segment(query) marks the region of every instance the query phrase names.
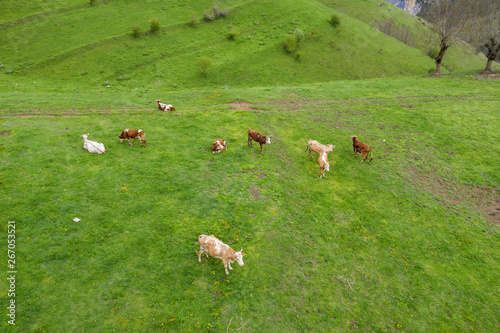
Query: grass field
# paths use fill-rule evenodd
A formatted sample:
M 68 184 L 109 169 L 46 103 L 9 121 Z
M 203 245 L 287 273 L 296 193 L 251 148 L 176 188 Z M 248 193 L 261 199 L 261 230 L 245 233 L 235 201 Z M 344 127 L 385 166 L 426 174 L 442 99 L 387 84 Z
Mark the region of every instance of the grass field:
M 495 143 L 500 140 L 498 82 L 464 74 L 458 77 L 425 78 L 414 77 L 255 88 L 228 88 L 166 92 L 149 90 L 135 96 L 125 89 L 112 92 L 32 90 L 32 86 L 1 93 L 0 128 L 0 183 L 3 240 L 7 238 L 7 221 L 16 221 L 16 327 L 11 326 L 2 312 L 1 329 L 18 332 L 135 331 L 205 332 L 238 331 L 245 332 L 345 332 L 357 327 L 364 332 L 499 331 L 499 220 L 500 150 Z M 220 260 L 203 258 L 203 264 L 197 262 L 197 236 L 202 233 L 215 235 L 246 255 L 244 267 L 236 266 L 226 277 Z M 332 170 L 321 180 L 316 158 L 312 160 L 304 151 L 308 138 L 337 145 L 329 155 Z M 148 147 L 142 150 L 137 140 L 132 148 L 115 138 L 123 128 L 144 128 Z M 352 155 L 351 134 L 373 147 L 374 161 L 362 164 Z M 273 136 L 271 145 L 264 145 L 264 153 L 247 147 L 246 133 L 248 127 Z M 179 102 L 176 113 L 160 113 L 149 103 L 162 95 Z M 107 147 L 105 155 L 91 155 L 82 149 L 84 132 Z M 212 140 L 226 138 L 229 150 L 216 155 L 209 152 Z M 4 312 L 9 298 L 4 287 L 0 291 Z M 5 275 L 7 262 L 6 249 L 0 260 Z M 30 100 L 40 101 L 34 108 Z
M 8 0 L 0 3 L 0 234 L 2 240 L 0 304 L 0 332 L 342 332 L 500 332 L 500 238 L 500 132 L 498 76 L 476 76 L 487 62 L 465 43 L 452 46 L 443 59 L 445 77 L 425 77 L 434 68 L 420 20 L 380 0 L 288 1 L 244 0 L 220 2 L 222 9 L 229 9 L 228 17 L 189 26 L 193 12 L 200 20 L 214 1 L 170 0 L 122 0 L 90 1 Z M 203 258 L 201 265 L 197 259 L 199 234 L 214 234 L 236 250 L 243 248 L 245 265 L 225 275 L 221 260 Z M 410 47 L 372 28 L 374 21 L 390 19 L 410 27 L 417 43 Z M 305 151 L 308 138 L 337 146 L 329 155 L 331 170 L 320 180 L 316 153 L 312 160 Z M 117 137 L 124 128 L 141 128 L 146 132 L 147 149 L 120 143 Z M 351 135 L 373 147 L 374 161 L 362 163 L 352 153 Z M 247 148 L 247 129 L 251 128 L 272 137 L 270 146 Z M 105 155 L 92 155 L 83 149 L 82 133 L 106 146 Z M 297 52 L 284 52 L 284 39 L 298 29 L 304 34 Z M 218 137 L 227 140 L 228 151 L 212 155 L 210 145 Z M 158 98 L 177 107 L 173 113 L 158 112 L 155 102 Z M 214 60 L 204 76 L 196 63 L 201 56 Z M 148 33 L 148 19 L 157 18 L 163 27 L 156 34 Z M 15 299 L 15 326 L 8 323 L 9 303 Z M 16 269 L 15 296 L 7 278 L 12 269 Z M 328 22 L 333 13 L 339 16 L 342 24 L 335 28 Z M 133 25 L 140 25 L 144 32 L 135 38 L 131 36 Z M 15 236 L 15 254 L 7 250 Z M 229 31 L 239 32 L 233 40 L 226 38 Z

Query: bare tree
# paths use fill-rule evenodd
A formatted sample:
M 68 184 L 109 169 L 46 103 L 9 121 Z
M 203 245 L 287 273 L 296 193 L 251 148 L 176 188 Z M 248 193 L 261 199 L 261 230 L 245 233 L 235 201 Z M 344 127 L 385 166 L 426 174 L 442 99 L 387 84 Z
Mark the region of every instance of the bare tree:
M 443 58 L 447 49 L 459 40 L 461 35 L 470 31 L 472 24 L 472 19 L 474 15 L 475 1 L 467 0 L 432 0 L 431 4 L 422 15 L 425 19 L 431 23 L 429 27 L 431 31 L 431 37 L 434 43 L 438 44 L 440 49 L 438 54 L 435 59 L 436 67 L 434 75 L 439 75 Z
M 486 48 L 486 52 L 487 62 L 485 70 L 481 73 L 486 74 L 496 73 L 492 69 L 492 63 L 497 57 L 500 51 L 500 0 L 481 0 L 478 14 L 478 30 L 477 35 L 479 43 Z

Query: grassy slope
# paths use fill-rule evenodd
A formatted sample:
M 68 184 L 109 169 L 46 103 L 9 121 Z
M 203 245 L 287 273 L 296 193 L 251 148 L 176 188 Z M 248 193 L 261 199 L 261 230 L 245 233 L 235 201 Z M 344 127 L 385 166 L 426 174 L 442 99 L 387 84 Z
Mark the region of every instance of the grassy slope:
M 475 205 L 474 192 L 484 193 L 483 184 L 497 189 L 500 182 L 498 167 L 500 152 L 493 144 L 485 156 L 483 138 L 499 141 L 497 83 L 469 78 L 398 78 L 270 88 L 238 89 L 204 92 L 207 98 L 215 96 L 211 110 L 193 105 L 171 115 L 151 110 L 110 110 L 108 114 L 63 118 L 1 118 L 0 130 L 13 132 L 8 136 L 0 136 L 0 181 L 4 219 L 17 221 L 18 331 L 68 332 L 84 329 L 90 331 L 219 331 L 245 326 L 242 331 L 347 331 L 355 320 L 363 331 L 485 331 L 500 327 L 496 310 L 499 261 L 498 228 L 489 224 Z M 236 267 L 226 279 L 220 261 L 203 259 L 203 264 L 197 263 L 195 241 L 199 233 L 214 234 L 246 252 L 244 267 Z M 307 137 L 338 146 L 330 155 L 332 169 L 321 181 L 317 164 L 303 151 Z M 349 138 L 354 133 L 374 148 L 375 161 L 361 166 L 351 153 Z M 148 147 L 120 145 L 115 136 L 125 127 L 145 127 Z M 273 135 L 272 144 L 264 147 L 264 155 L 247 147 L 245 133 L 248 127 Z M 236 96 L 259 103 L 263 111 L 227 111 L 219 102 Z M 90 155 L 83 150 L 79 135 L 86 132 L 107 146 L 106 156 Z M 209 144 L 219 136 L 227 139 L 229 150 L 215 156 L 209 152 Z M 68 105 L 77 95 L 67 94 Z M 6 221 L 0 226 L 5 237 Z M 191 91 L 186 99 L 198 95 Z
M 229 86 L 262 86 L 278 84 L 322 82 L 337 79 L 351 79 L 428 73 L 434 63 L 419 50 L 407 46 L 372 29 L 363 22 L 353 18 L 361 12 L 373 12 L 383 17 L 382 9 L 374 3 L 354 2 L 365 7 L 352 7 L 350 15 L 342 15 L 342 32 L 338 33 L 328 22 L 330 14 L 337 11 L 316 3 L 293 0 L 277 3 L 269 1 L 231 1 L 231 16 L 211 23 L 203 23 L 194 28 L 187 26 L 190 12 L 195 11 L 200 16 L 211 5 L 210 1 L 192 3 L 187 0 L 170 4 L 160 1 L 149 1 L 147 6 L 133 1 L 112 1 L 92 7 L 73 6 L 66 10 L 51 10 L 46 16 L 4 27 L 0 38 L 3 45 L 0 55 L 4 71 L 11 71 L 15 74 L 3 75 L 1 79 L 13 84 L 25 78 L 35 81 L 50 80 L 49 86 L 76 85 L 80 88 L 95 88 L 110 84 L 136 88 L 161 86 L 165 91 L 198 87 Z M 306 37 L 300 48 L 303 56 L 300 61 L 285 53 L 281 46 L 286 35 L 297 27 L 305 31 Z M 148 18 L 157 17 L 164 27 L 160 34 L 135 39 L 129 36 L 131 26 L 137 22 L 146 30 Z M 460 70 L 481 67 L 483 62 L 471 54 L 461 56 L 462 63 L 452 63 L 455 69 Z M 215 60 L 207 77 L 201 76 L 195 60 L 201 56 L 207 56 Z M 235 41 L 228 41 L 224 36 L 233 27 L 242 33 Z M 412 18 L 400 11 L 389 11 L 399 21 Z
M 432 49 L 438 49 L 439 45 L 430 42 L 424 25 L 424 21 L 417 17 L 410 15 L 404 11 L 382 0 L 366 0 L 362 1 L 336 0 L 317 0 L 321 3 L 331 8 L 344 12 L 348 15 L 352 16 L 368 25 L 372 26 L 375 21 L 392 19 L 396 24 L 409 26 L 414 36 L 414 41 L 415 47 L 425 53 Z M 450 71 L 475 70 L 486 66 L 486 59 L 482 56 L 475 56 L 475 51 L 470 45 L 463 43 L 455 45 L 448 50 L 443 61 L 443 66 Z

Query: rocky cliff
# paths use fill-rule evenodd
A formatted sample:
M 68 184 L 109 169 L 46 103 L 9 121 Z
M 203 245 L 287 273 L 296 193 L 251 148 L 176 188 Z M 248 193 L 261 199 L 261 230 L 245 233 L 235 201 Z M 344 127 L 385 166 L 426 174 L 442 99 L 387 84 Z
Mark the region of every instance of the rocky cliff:
M 422 0 L 385 0 L 388 2 L 412 14 L 413 15 L 417 15 L 420 11 L 422 8 L 422 4 L 425 2 Z

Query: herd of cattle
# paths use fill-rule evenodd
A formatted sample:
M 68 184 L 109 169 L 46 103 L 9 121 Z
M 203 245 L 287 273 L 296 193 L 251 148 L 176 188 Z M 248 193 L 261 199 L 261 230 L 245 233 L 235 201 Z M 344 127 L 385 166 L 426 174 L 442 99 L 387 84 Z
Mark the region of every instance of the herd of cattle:
M 222 260 L 226 274 L 229 274 L 227 269 L 232 270 L 231 263 L 237 262 L 240 266 L 244 266 L 243 259 L 243 250 L 236 252 L 228 245 L 224 243 L 213 235 L 200 235 L 198 240 L 200 247 L 198 259 L 201 264 L 201 256 L 203 252 L 208 257 L 209 255 L 215 258 Z M 319 154 L 318 162 L 320 169 L 320 178 L 325 177 L 325 171 L 329 171 L 328 153 L 336 147 L 330 144 L 324 145 L 315 140 L 309 140 L 305 151 L 309 150 L 309 154 L 313 159 L 312 152 L 313 151 Z M 130 147 L 132 144 L 131 139 L 139 139 L 141 143 L 141 147 L 146 147 L 145 131 L 138 129 L 126 129 L 118 136 L 121 144 L 125 140 L 129 141 Z M 253 147 L 252 143 L 255 141 L 260 144 L 260 152 L 263 153 L 263 144 L 270 144 L 271 136 L 265 136 L 255 130 L 248 129 L 248 147 Z M 366 160 L 371 150 L 368 145 L 359 141 L 356 136 L 352 136 L 353 148 L 353 153 L 357 158 L 357 153 L 362 153 L 362 158 L 361 163 Z M 104 154 L 105 150 L 104 144 L 88 140 L 89 134 L 84 134 L 82 137 L 84 141 L 83 147 L 91 153 Z M 226 140 L 218 139 L 212 143 L 212 153 L 220 153 L 224 148 L 227 152 Z M 164 111 L 174 111 L 175 109 L 172 105 L 160 103 L 157 99 L 158 109 Z M 371 154 L 370 162 L 373 158 L 373 154 Z

